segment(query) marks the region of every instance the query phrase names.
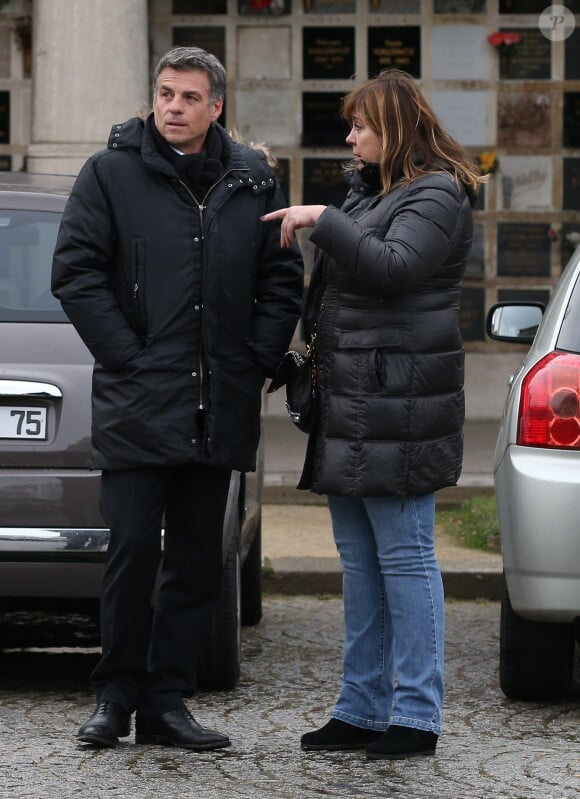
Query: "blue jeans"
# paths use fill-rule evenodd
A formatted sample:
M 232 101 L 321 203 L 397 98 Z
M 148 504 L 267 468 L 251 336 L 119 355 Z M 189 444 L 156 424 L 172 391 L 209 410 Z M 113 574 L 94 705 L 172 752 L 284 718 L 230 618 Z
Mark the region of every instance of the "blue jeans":
M 442 717 L 444 646 L 444 599 L 441 575 L 434 551 L 435 496 L 431 495 L 405 498 L 381 497 L 328 497 L 335 541 L 342 562 L 345 633 L 342 689 L 332 716 L 364 729 L 385 730 L 392 724 L 420 729 L 440 734 Z

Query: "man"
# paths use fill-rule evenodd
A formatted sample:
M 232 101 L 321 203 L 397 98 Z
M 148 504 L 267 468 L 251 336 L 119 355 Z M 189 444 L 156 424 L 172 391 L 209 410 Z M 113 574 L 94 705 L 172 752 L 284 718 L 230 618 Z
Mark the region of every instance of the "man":
M 136 742 L 178 746 L 194 750 L 216 749 L 231 745 L 227 736 L 201 727 L 182 701 L 195 690 L 195 660 L 209 616 L 221 596 L 222 529 L 231 470 L 253 470 L 260 431 L 261 391 L 265 377 L 273 374 L 287 348 L 301 312 L 302 264 L 298 249 L 281 250 L 278 225 L 259 221 L 262 215 L 285 204 L 275 177 L 263 153 L 232 140 L 219 125 L 227 74 L 218 59 L 201 49 L 178 47 L 164 55 L 155 69 L 153 112 L 145 121 L 135 118 L 113 127 L 107 149 L 91 157 L 81 170 L 65 210 L 55 250 L 52 290 L 94 357 L 91 468 L 101 469 L 101 508 L 111 534 L 102 586 L 101 607 L 102 656 L 92 675 L 98 709 L 77 733 L 78 740 L 100 747 L 110 747 L 129 734 L 131 712 L 136 711 Z M 160 558 L 161 524 L 165 530 L 160 588 L 152 616 L 150 606 Z

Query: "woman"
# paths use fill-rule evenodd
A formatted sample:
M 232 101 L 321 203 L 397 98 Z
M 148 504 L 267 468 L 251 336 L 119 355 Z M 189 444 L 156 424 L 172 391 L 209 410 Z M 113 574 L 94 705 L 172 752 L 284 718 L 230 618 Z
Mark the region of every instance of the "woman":
M 334 536 L 343 567 L 345 634 L 342 688 L 329 723 L 301 738 L 303 750 L 365 750 L 370 759 L 397 759 L 434 753 L 441 730 L 443 694 L 444 599 L 441 577 L 434 550 L 435 490 L 456 484 L 461 470 L 464 414 L 464 355 L 459 327 L 460 282 L 471 245 L 472 223 L 470 203 L 482 178 L 473 161 L 443 129 L 413 79 L 402 71 L 388 70 L 344 98 L 343 113 L 351 128 L 346 141 L 352 147 L 354 160 L 348 176 L 351 188 L 341 209 L 330 206 L 293 206 L 265 215 L 264 221 L 281 219 L 281 245 L 290 246 L 297 228 L 314 227 L 310 239 L 318 246 L 305 312 L 305 331 L 315 337 L 320 407 L 317 426 L 310 434 L 306 462 L 299 487 L 327 494 Z

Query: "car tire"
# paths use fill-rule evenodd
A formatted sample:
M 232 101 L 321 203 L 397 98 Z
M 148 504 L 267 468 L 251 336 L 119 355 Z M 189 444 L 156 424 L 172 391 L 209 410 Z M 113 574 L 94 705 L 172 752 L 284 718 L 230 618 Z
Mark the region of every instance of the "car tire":
M 241 622 L 243 626 L 253 626 L 258 624 L 262 617 L 262 542 L 261 519 L 260 515 L 253 540 L 242 567 L 241 578 Z
M 209 637 L 197 669 L 197 684 L 199 689 L 208 691 L 231 690 L 237 685 L 240 675 L 241 651 L 241 627 L 240 608 L 241 564 L 239 546 L 239 527 L 236 535 L 232 536 L 229 550 L 224 566 L 221 603 L 214 613 L 211 622 Z
M 507 697 L 517 700 L 538 700 L 559 698 L 569 695 L 573 688 L 573 669 L 574 643 L 573 626 L 568 624 L 530 621 L 521 617 L 513 610 L 504 575 L 504 589 L 501 604 L 500 637 L 500 687 Z

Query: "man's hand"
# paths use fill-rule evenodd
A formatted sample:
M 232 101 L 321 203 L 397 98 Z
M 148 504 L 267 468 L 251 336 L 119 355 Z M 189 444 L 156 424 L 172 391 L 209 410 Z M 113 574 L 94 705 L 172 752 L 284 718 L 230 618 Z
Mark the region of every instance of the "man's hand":
M 280 243 L 282 247 L 289 247 L 292 243 L 294 239 L 296 230 L 307 227 L 313 227 L 327 206 L 321 205 L 298 205 L 281 209 L 267 214 L 261 217 L 261 220 L 266 222 L 278 220 L 282 220 L 281 229 Z

